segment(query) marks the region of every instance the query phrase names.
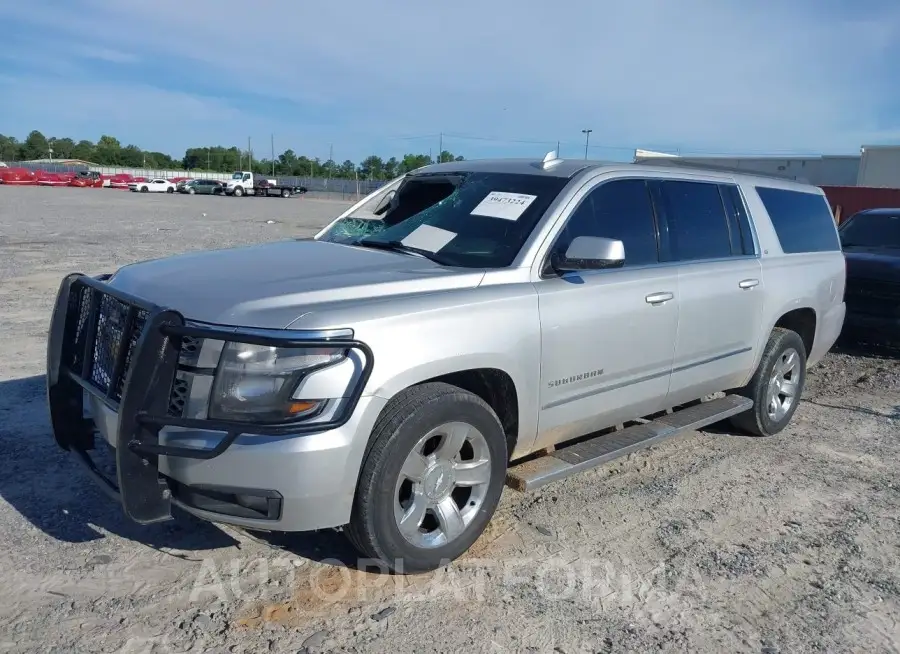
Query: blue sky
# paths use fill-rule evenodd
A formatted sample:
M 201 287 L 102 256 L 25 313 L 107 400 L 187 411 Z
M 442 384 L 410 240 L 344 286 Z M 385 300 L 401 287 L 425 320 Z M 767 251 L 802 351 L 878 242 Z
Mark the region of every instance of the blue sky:
M 862 144 L 900 143 L 900 3 L 889 1 L 787 0 L 563 0 L 525 3 L 520 0 L 391 1 L 385 4 L 359 0 L 333 2 L 285 0 L 156 0 L 138 3 L 91 0 L 0 1 L 0 133 L 23 137 L 33 128 L 49 136 L 97 139 L 106 132 L 127 143 L 180 156 L 186 146 L 216 144 L 245 146 L 250 136 L 257 156 L 268 156 L 272 132 L 276 147 L 326 159 L 332 145 L 336 160 L 437 150 L 441 131 L 445 148 L 467 156 L 540 156 L 561 140 L 563 156 L 584 156 L 582 128 L 591 128 L 592 158 L 628 159 L 636 147 L 710 153 L 854 153 Z

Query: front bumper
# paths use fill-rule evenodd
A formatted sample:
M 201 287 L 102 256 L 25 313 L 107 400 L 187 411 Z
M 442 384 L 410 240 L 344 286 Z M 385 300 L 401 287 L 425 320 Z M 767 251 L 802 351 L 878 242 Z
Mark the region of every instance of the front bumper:
M 341 525 L 348 519 L 358 470 L 367 437 L 384 401 L 361 395 L 373 367 L 372 351 L 363 343 L 341 336 L 311 339 L 297 335 L 277 337 L 258 330 L 240 330 L 188 325 L 181 314 L 130 296 L 97 279 L 76 274 L 66 277 L 61 285 L 51 323 L 47 356 L 47 392 L 54 437 L 61 448 L 73 452 L 102 487 L 123 506 L 124 513 L 141 524 L 170 519 L 172 503 L 207 519 L 267 529 L 294 531 Z M 314 424 L 299 422 L 263 426 L 179 415 L 171 409 L 180 374 L 189 367 L 195 375 L 212 375 L 215 371 L 183 364 L 183 340 L 208 339 L 266 345 L 343 347 L 360 355 L 360 377 L 329 419 Z M 115 454 L 115 480 L 104 474 L 91 458 L 97 431 L 107 440 Z

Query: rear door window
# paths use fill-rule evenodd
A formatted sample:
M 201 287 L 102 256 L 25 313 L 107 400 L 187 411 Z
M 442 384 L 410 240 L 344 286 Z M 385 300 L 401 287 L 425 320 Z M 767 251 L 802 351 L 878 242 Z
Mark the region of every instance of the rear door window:
M 676 180 L 660 180 L 659 185 L 661 204 L 664 209 L 668 228 L 669 243 L 675 260 L 684 261 L 725 258 L 733 256 L 730 226 L 718 185 L 714 183 Z

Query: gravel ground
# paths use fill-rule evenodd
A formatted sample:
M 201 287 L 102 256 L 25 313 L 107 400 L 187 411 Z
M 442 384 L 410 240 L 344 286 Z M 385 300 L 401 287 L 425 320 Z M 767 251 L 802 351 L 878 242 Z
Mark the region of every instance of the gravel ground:
M 184 251 L 311 234 L 347 204 L 305 199 L 143 196 L 107 190 L 0 187 L 0 580 L 0 651 L 83 652 L 643 652 L 647 651 L 760 652 L 900 652 L 900 360 L 890 353 L 844 350 L 833 352 L 809 374 L 805 397 L 790 428 L 774 439 L 753 439 L 714 429 L 693 433 L 525 496 L 507 489 L 490 529 L 467 556 L 445 570 L 411 579 L 358 568 L 342 538 L 332 532 L 281 538 L 210 525 L 182 515 L 175 521 L 150 527 L 131 524 L 52 442 L 46 415 L 43 380 L 45 336 L 51 304 L 61 276 L 71 271 L 99 274 L 124 263 Z

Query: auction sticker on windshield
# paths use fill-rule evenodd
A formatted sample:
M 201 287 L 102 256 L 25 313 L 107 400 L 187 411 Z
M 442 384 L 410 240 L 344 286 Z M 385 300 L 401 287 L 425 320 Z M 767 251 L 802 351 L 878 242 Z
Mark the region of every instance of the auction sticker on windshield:
M 453 232 L 428 225 L 421 225 L 400 241 L 403 245 L 416 248 L 430 252 L 436 253 L 450 242 L 457 234 Z
M 495 191 L 490 193 L 471 211 L 472 215 L 492 217 L 515 221 L 520 217 L 537 196 L 525 194 Z

